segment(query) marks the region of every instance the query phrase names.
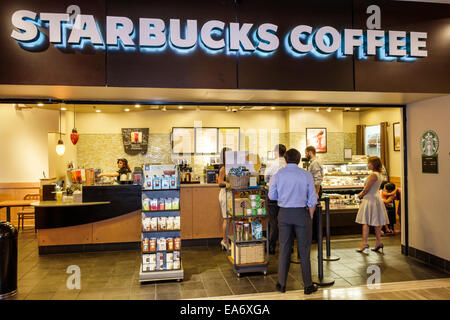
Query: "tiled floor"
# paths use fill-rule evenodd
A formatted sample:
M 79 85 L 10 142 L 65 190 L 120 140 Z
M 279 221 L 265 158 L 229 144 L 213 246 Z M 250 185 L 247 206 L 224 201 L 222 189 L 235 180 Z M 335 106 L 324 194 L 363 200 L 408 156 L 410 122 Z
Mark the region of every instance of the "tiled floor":
M 193 247 L 183 248 L 182 255 L 185 278 L 183 282 L 164 282 L 140 284 L 138 280 L 141 257 L 139 251 L 124 251 L 50 255 L 38 256 L 36 235 L 31 229 L 19 233 L 18 293 L 13 299 L 71 299 L 183 299 L 202 298 L 231 295 L 271 292 L 275 291 L 277 276 L 277 255 L 271 256 L 267 276 L 260 274 L 248 274 L 238 278 L 235 274 L 223 251 L 216 247 Z M 385 249 L 384 255 L 375 253 L 363 254 L 354 251 L 359 245 L 359 239 L 351 240 L 336 237 L 332 242 L 332 254 L 340 257 L 340 261 L 324 262 L 324 276 L 335 279 L 333 288 L 357 286 L 366 283 L 368 266 L 375 264 L 381 267 L 381 283 L 402 281 L 446 278 L 450 275 L 432 268 L 402 255 L 400 251 L 400 235 L 384 239 Z M 70 275 L 65 272 L 70 265 L 78 265 L 81 270 L 81 290 L 69 290 L 65 284 Z M 291 264 L 287 290 L 298 290 L 303 288 L 299 264 Z M 313 245 L 311 255 L 313 275 L 317 275 L 317 245 Z M 368 242 L 373 246 L 374 240 Z

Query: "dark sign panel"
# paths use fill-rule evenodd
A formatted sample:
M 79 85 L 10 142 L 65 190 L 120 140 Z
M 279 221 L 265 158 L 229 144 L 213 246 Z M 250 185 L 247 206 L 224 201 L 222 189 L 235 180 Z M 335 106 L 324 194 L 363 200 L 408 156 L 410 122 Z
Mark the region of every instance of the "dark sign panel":
M 278 1 L 256 0 L 240 0 L 238 8 L 238 20 L 242 23 L 252 23 L 253 27 L 249 32 L 255 46 L 261 42 L 257 37 L 256 30 L 260 25 L 268 23 L 278 26 L 276 33 L 279 43 L 278 49 L 272 52 L 266 52 L 257 48 L 252 54 L 240 49 L 238 68 L 238 88 L 249 89 L 322 90 L 334 90 L 353 91 L 353 56 L 346 57 L 340 56 L 338 51 L 325 54 L 316 49 L 312 37 L 307 39 L 309 33 L 305 32 L 298 37 L 305 37 L 302 43 L 311 43 L 312 50 L 308 52 L 300 52 L 294 49 L 290 37 L 291 32 L 298 26 L 306 25 L 312 28 L 312 34 L 320 27 L 331 26 L 339 31 L 352 26 L 352 1 L 345 0 L 341 1 L 325 0 L 307 1 Z
M 60 29 L 62 42 L 53 44 L 49 43 L 49 31 L 48 26 L 49 22 L 42 19 L 42 13 L 67 13 L 70 20 L 77 13 L 89 15 L 95 15 L 101 34 L 104 34 L 105 10 L 105 0 L 79 0 L 75 1 L 69 0 L 54 1 L 50 0 L 35 1 L 23 0 L 16 0 L 12 1 L 0 1 L 0 8 L 1 17 L 0 25 L 1 63 L 0 84 L 62 85 L 105 86 L 105 50 L 99 46 L 95 47 L 87 43 L 81 38 L 79 42 L 72 47 L 67 43 L 72 30 L 63 25 Z M 17 21 L 25 21 L 24 27 L 28 30 L 27 34 L 12 25 L 13 14 L 17 12 Z M 34 36 L 31 40 L 18 41 L 11 36 L 13 31 L 25 39 L 27 35 Z M 30 11 L 20 15 L 21 11 Z
M 407 37 L 404 43 L 408 46 L 409 38 L 409 32 L 414 31 L 427 33 L 426 46 L 427 56 L 420 58 L 399 58 L 387 57 L 383 58 L 367 56 L 361 59 L 355 59 L 355 90 L 360 91 L 395 92 L 404 92 L 443 93 L 450 92 L 450 46 L 448 26 L 450 25 L 450 5 L 397 1 L 385 1 L 377 2 L 362 0 L 364 1 L 354 1 L 354 27 L 366 29 L 367 20 L 370 15 L 366 13 L 366 9 L 373 4 L 378 4 L 380 11 L 380 30 L 406 31 Z M 385 39 L 385 49 L 389 50 L 389 39 Z M 409 48 L 405 46 L 405 49 L 409 55 Z
M 122 128 L 122 135 L 124 150 L 128 155 L 146 154 L 148 149 L 149 132 L 149 128 Z
M 437 155 L 435 156 L 422 156 L 422 172 L 425 173 L 431 173 L 438 174 L 438 157 Z

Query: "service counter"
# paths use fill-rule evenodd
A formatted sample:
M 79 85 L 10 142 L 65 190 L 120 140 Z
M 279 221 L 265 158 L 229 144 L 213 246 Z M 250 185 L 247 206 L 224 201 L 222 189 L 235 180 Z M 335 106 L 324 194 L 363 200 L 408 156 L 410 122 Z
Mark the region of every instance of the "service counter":
M 139 248 L 141 239 L 140 233 L 141 229 L 141 187 L 133 185 L 112 185 L 110 186 L 91 186 L 83 187 L 82 202 L 67 202 L 45 201 L 34 203 L 37 234 L 39 250 L 39 254 L 108 250 Z
M 220 188 L 218 184 L 181 184 L 180 193 L 181 236 L 183 240 L 192 240 L 222 238 L 222 227 L 223 219 L 218 198 L 219 196 Z

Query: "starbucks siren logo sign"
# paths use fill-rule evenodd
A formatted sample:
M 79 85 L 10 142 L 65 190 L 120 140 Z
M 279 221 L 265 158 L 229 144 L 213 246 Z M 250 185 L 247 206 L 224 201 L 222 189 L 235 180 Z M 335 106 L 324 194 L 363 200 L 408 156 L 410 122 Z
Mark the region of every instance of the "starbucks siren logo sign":
M 432 156 L 436 155 L 439 146 L 439 142 L 437 134 L 433 131 L 432 130 L 428 130 L 422 135 L 421 140 L 421 144 L 422 154 L 425 156 Z

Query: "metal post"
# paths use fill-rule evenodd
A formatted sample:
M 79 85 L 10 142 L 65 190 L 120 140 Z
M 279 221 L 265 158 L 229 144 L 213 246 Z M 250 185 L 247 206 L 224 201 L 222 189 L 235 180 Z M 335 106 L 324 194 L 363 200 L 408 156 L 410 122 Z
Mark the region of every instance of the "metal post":
M 326 257 L 322 260 L 329 261 L 336 261 L 340 260 L 340 257 L 331 255 L 330 233 L 330 225 L 329 208 L 329 204 L 330 200 L 328 197 L 324 199 L 325 201 L 325 205 L 326 211 L 325 209 L 326 221 Z
M 317 210 L 316 214 L 318 214 L 318 277 L 313 277 L 313 283 L 317 284 L 319 286 L 326 286 L 333 285 L 335 281 L 334 279 L 328 278 L 324 278 L 323 275 L 323 245 L 322 222 L 322 208 L 320 202 L 317 205 L 316 210 Z

